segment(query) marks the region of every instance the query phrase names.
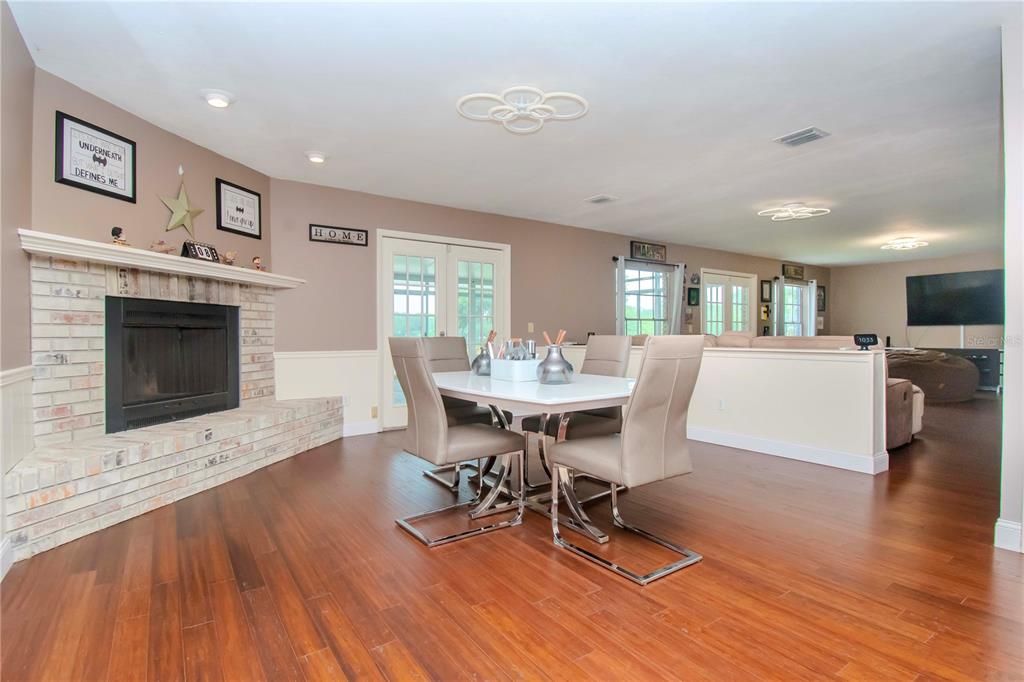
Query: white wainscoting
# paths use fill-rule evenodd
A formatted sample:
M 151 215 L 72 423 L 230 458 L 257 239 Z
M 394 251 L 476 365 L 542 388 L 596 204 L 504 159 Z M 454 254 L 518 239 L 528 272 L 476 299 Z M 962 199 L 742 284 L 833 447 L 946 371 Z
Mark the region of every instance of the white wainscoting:
M 0 372 L 0 474 L 6 473 L 33 449 L 32 413 L 32 381 L 33 371 L 31 365 Z
M 879 352 L 864 353 L 857 351 L 730 348 L 705 348 L 700 375 L 692 400 L 688 420 L 688 437 L 696 440 L 876 475 L 888 469 L 888 454 L 885 448 L 885 406 L 884 355 Z M 564 347 L 564 355 L 579 370 L 585 354 L 585 346 Z M 626 376 L 636 377 L 643 348 L 632 348 Z
M 378 394 L 378 356 L 376 350 L 341 351 L 275 352 L 276 383 L 275 392 L 278 400 L 284 400 L 340 396 L 344 399 L 343 437 L 377 432 L 381 429 L 377 418 Z

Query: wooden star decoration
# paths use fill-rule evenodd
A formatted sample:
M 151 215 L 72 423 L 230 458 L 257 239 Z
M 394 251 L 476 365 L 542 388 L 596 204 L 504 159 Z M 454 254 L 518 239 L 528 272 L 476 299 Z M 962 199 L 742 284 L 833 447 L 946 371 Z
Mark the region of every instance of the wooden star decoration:
M 170 198 L 160 197 L 162 201 L 172 213 L 165 231 L 170 231 L 179 227 L 184 227 L 191 236 L 195 237 L 193 219 L 202 213 L 204 209 L 192 208 L 186 190 L 184 182 L 181 183 L 177 198 Z

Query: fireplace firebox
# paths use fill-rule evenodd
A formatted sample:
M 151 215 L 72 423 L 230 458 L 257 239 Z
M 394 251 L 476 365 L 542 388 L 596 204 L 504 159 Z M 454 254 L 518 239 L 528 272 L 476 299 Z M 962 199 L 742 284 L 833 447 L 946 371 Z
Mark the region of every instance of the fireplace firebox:
M 240 387 L 239 374 L 239 327 L 238 308 L 230 306 L 107 296 L 106 301 L 106 432 L 112 433 L 238 407 Z

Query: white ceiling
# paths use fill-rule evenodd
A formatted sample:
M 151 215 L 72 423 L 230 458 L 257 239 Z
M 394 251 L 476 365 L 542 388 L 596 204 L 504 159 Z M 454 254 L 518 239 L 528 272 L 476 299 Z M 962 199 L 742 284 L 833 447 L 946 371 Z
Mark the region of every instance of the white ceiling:
M 13 3 L 15 17 L 40 67 L 175 133 L 275 177 L 689 244 L 822 264 L 843 264 L 941 256 L 1002 246 L 999 133 L 1000 15 L 1021 9 L 1014 3 L 565 4 L 469 5 L 181 3 Z M 592 107 L 582 120 L 549 123 L 537 134 L 521 136 L 458 116 L 453 105 L 461 95 L 521 84 L 580 93 Z M 786 200 L 832 207 L 831 215 L 801 222 L 773 223 L 755 213 Z M 812 124 L 833 133 L 831 137 L 791 150 L 770 140 Z M 907 235 L 925 238 L 932 246 L 907 254 L 879 251 L 885 239 Z M 228 110 L 212 110 L 198 95 L 205 88 L 226 89 L 239 98 Z M 303 153 L 314 148 L 330 155 L 323 167 L 309 165 Z M 621 197 L 615 204 L 589 205 L 582 200 L 600 192 Z

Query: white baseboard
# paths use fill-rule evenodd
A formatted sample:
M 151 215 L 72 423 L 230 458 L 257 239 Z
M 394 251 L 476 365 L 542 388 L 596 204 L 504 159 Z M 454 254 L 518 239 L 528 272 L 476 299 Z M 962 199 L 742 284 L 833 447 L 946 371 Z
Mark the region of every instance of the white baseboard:
M 999 519 L 995 525 L 995 530 L 994 545 L 999 548 L 1019 552 L 1024 552 L 1024 539 L 1022 539 L 1022 523 Z
M 887 470 L 889 459 L 887 451 L 868 456 L 819 448 L 747 435 L 718 431 L 709 428 L 689 426 L 686 433 L 690 439 L 776 456 L 874 475 Z
M 342 436 L 345 437 L 362 435 L 379 433 L 381 431 L 378 420 L 352 422 L 344 421 L 343 426 Z
M 0 543 L 0 580 L 1 582 L 13 564 L 14 553 L 9 538 L 4 538 Z

